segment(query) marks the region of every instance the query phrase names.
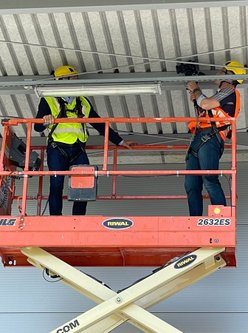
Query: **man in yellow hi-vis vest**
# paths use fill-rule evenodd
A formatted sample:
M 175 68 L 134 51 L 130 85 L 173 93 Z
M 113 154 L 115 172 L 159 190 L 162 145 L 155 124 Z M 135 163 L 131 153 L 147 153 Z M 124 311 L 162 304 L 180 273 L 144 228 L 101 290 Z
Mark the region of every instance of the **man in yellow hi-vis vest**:
M 49 170 L 54 171 L 63 171 L 68 170 L 73 165 L 90 164 L 85 150 L 85 146 L 88 138 L 88 134 L 86 128 L 86 124 L 78 123 L 65 123 L 53 124 L 55 118 L 100 118 L 87 98 L 81 96 L 79 97 L 43 97 L 40 101 L 36 118 L 44 118 L 44 124 L 35 124 L 34 129 L 39 132 L 43 132 L 47 127 L 50 131 L 48 138 L 47 155 L 47 162 Z M 50 215 L 62 215 L 63 199 L 62 201 L 64 181 L 64 176 L 50 176 L 50 183 L 49 206 Z M 57 68 L 54 72 L 55 79 L 76 79 L 78 72 L 73 66 L 64 66 Z M 112 143 L 123 146 L 130 149 L 133 142 L 123 140 L 111 127 L 109 130 L 109 138 Z M 86 211 L 87 202 L 75 201 L 73 205 L 72 215 L 85 215 Z M 91 125 L 103 136 L 106 128 L 104 123 L 92 123 Z
M 215 80 L 219 90 L 212 96 L 208 97 L 203 94 L 199 86 L 194 80 L 187 83 L 187 89 L 191 95 L 191 99 L 196 104 L 195 107 L 197 113 L 197 117 L 216 117 L 220 118 L 233 117 L 237 118 L 240 110 L 240 96 L 236 86 L 242 83 L 242 79 L 233 80 L 228 78 L 228 75 L 235 74 L 246 74 L 245 67 L 236 60 L 232 60 L 227 62 L 221 70 L 216 74 L 226 75 L 226 78 L 221 80 Z M 219 170 L 219 159 L 221 158 L 224 148 L 224 142 L 230 131 L 230 123 L 224 120 L 216 122 L 207 121 L 201 122 L 197 119 L 189 124 L 189 129 L 193 134 L 193 138 L 189 148 L 186 160 L 186 170 Z M 226 199 L 217 175 L 206 175 L 202 176 L 192 175 L 186 175 L 185 180 L 185 188 L 187 193 L 190 216 L 201 216 L 203 212 L 203 200 L 202 195 L 203 183 L 208 193 L 212 205 L 226 205 Z

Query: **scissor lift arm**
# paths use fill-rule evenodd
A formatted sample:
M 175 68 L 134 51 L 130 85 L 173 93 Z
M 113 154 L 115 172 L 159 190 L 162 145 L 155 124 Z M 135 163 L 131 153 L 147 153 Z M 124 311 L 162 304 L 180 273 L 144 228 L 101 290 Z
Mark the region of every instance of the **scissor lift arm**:
M 127 321 L 147 333 L 178 333 L 182 332 L 169 324 L 161 320 L 146 310 L 145 309 L 167 298 L 175 293 L 199 280 L 227 264 L 221 254 L 225 248 L 201 248 L 162 267 L 149 276 L 118 293 L 115 292 L 99 282 L 40 248 L 34 247 L 26 247 L 21 249 L 22 253 L 28 257 L 28 261 L 33 265 L 41 269 L 47 269 L 61 278 L 63 282 L 85 296 L 96 302 L 98 305 L 52 331 L 49 333 L 61 333 L 68 329 L 73 333 L 77 333 L 81 332 L 88 333 L 107 333 Z
M 42 122 L 43 120 L 34 119 L 10 120 L 5 124 L 0 155 L 0 181 L 8 177 L 23 176 L 23 189 L 21 199 L 20 216 L 11 216 L 11 204 L 1 211 L 0 226 L 0 255 L 5 266 L 22 266 L 27 264 L 27 257 L 29 263 L 41 269 L 46 269 L 53 274 L 58 275 L 64 283 L 96 302 L 96 306 L 54 330 L 50 333 L 62 333 L 66 332 L 77 333 L 107 333 L 127 321 L 147 333 L 180 333 L 181 331 L 151 314 L 146 309 L 221 268 L 225 266 L 235 266 L 236 226 L 236 126 L 234 118 L 221 119 L 221 121 L 231 121 L 233 129 L 231 170 L 156 170 L 117 170 L 117 148 L 113 154 L 113 170 L 108 169 L 108 147 L 109 124 L 126 122 L 130 123 L 157 122 L 161 123 L 176 122 L 191 122 L 192 118 L 128 118 L 108 119 L 100 118 L 91 121 L 105 123 L 105 132 L 102 170 L 89 172 L 57 171 L 29 171 L 29 159 L 31 151 L 31 142 L 32 124 Z M 207 216 L 101 216 L 41 216 L 41 203 L 45 198 L 42 192 L 42 181 L 39 182 L 37 216 L 27 216 L 26 207 L 28 196 L 28 181 L 30 176 L 39 176 L 40 180 L 45 176 L 61 174 L 71 176 L 113 176 L 112 197 L 105 197 L 101 199 L 130 199 L 129 196 L 118 196 L 116 190 L 116 176 L 161 175 L 211 174 L 220 175 L 231 175 L 231 201 L 229 206 L 209 206 Z M 164 265 L 145 278 L 117 293 L 103 285 L 93 278 L 77 270 L 72 266 L 157 266 Z M 27 148 L 25 158 L 24 169 L 21 173 L 11 169 L 6 163 L 8 159 L 5 151 L 11 137 L 8 127 L 19 124 L 27 124 Z M 160 199 L 173 199 L 175 196 L 160 196 Z M 86 123 L 87 119 L 81 118 L 74 121 Z M 44 150 L 41 150 L 41 160 L 44 161 Z M 179 258 L 165 265 L 171 259 L 175 256 Z M 61 122 L 68 122 L 68 119 L 60 119 Z M 218 121 L 218 118 L 211 118 L 211 121 Z M 200 121 L 210 121 L 203 117 Z M 13 192 L 11 199 L 16 199 Z M 142 199 L 139 195 L 135 199 Z

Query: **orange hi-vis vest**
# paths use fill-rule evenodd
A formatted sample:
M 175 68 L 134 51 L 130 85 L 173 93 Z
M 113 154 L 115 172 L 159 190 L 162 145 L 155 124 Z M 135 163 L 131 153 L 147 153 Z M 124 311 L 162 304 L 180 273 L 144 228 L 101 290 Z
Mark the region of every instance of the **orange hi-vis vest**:
M 193 121 L 188 124 L 188 127 L 191 133 L 194 133 L 195 129 L 199 128 L 202 129 L 208 128 L 212 127 L 212 122 L 210 122 L 206 121 L 202 122 Z M 228 133 L 230 129 L 228 128 L 231 124 L 230 122 L 226 121 L 217 121 L 216 123 L 215 121 L 216 127 L 216 128 L 227 127 L 226 129 L 218 131 L 221 137 L 225 142 Z M 214 117 L 222 118 L 226 118 L 230 117 L 224 110 L 219 107 L 217 107 L 212 109 L 213 118 Z M 233 117 L 237 119 L 238 116 L 240 111 L 240 95 L 239 91 L 236 88 L 234 91 L 236 95 L 236 101 L 235 112 Z M 210 116 L 207 111 L 204 117 L 205 118 L 210 118 Z

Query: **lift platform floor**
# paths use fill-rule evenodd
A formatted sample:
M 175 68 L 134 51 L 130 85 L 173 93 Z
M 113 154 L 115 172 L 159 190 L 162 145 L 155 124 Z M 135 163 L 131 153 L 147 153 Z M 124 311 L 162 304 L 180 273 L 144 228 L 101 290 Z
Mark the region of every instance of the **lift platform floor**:
M 236 243 L 235 224 L 230 216 L 200 217 L 178 216 L 136 216 L 112 217 L 97 215 L 99 216 L 32 216 L 18 217 L 2 216 L 0 220 L 0 255 L 5 266 L 24 266 L 28 264 L 25 256 L 21 253 L 20 249 L 27 246 L 40 247 L 73 266 L 161 266 L 172 258 L 177 257 L 201 247 L 225 247 L 224 258 L 228 266 L 235 266 L 235 247 Z

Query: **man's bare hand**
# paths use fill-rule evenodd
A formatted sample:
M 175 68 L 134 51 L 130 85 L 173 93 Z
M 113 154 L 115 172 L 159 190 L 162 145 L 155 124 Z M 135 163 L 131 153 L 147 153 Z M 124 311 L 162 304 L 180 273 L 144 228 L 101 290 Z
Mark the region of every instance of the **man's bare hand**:
M 47 115 L 43 117 L 44 123 L 45 126 L 51 124 L 53 124 L 55 119 L 52 115 Z
M 197 100 L 196 99 L 196 94 L 190 91 L 189 92 L 191 101 Z
M 128 141 L 124 140 L 123 141 L 121 144 L 121 146 L 122 146 L 128 149 L 132 149 L 132 146 L 139 144 L 132 141 L 126 140 Z
M 190 81 L 186 84 L 186 88 L 191 94 L 194 90 L 199 89 L 200 89 L 198 83 L 194 81 Z

